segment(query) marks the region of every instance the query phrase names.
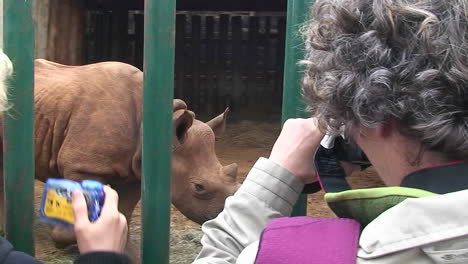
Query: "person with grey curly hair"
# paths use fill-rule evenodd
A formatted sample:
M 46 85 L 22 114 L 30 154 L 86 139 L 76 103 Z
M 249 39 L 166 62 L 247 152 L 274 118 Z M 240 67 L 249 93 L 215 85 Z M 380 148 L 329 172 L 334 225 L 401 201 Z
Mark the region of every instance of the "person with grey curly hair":
M 305 70 L 302 87 L 312 118 L 288 120 L 274 146 L 269 159 L 262 158 L 257 162 L 236 194 L 226 200 L 225 210 L 215 219 L 203 224 L 202 249 L 194 264 L 257 263 L 325 263 L 329 264 L 368 263 L 403 264 L 468 263 L 468 150 L 468 1 L 462 0 L 317 0 L 312 9 L 312 18 L 302 29 L 306 45 Z M 300 194 L 309 184 L 318 185 L 326 192 L 325 199 L 338 218 L 322 219 L 307 217 L 289 217 Z M 344 161 L 365 161 L 366 156 L 387 187 L 351 190 L 345 180 L 346 172 L 340 165 Z M 366 154 L 355 159 L 343 151 L 357 146 Z

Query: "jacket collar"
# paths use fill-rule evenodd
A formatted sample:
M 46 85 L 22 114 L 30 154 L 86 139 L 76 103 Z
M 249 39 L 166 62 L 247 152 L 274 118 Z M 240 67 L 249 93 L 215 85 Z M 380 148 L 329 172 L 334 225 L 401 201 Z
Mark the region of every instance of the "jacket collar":
M 439 241 L 468 237 L 468 211 L 465 207 L 468 203 L 468 162 L 462 161 L 446 164 L 442 164 L 417 171 L 404 178 L 401 186 L 421 189 L 443 195 L 437 195 L 414 199 L 410 198 L 403 201 L 387 210 L 367 225 L 361 234 L 359 256 L 365 259 L 371 259 L 388 254 L 431 244 Z
M 468 202 L 468 162 L 455 162 L 448 164 L 442 164 L 417 171 L 405 177 L 400 187 L 393 187 L 397 190 L 407 190 L 401 187 L 412 188 L 416 191 L 415 195 L 396 195 L 392 193 L 394 197 L 403 197 L 403 199 L 396 199 L 388 195 L 376 195 L 376 197 L 388 197 L 395 204 L 390 204 L 381 212 L 376 214 L 375 218 L 363 229 L 360 240 L 360 249 L 357 255 L 364 259 L 371 259 L 388 254 L 422 246 L 444 240 L 449 240 L 458 237 L 468 237 L 468 211 L 465 206 Z M 345 200 L 345 203 L 356 202 L 356 197 L 339 197 L 355 193 L 361 198 L 360 190 L 352 190 L 339 193 L 326 193 L 325 198 L 332 207 L 334 200 Z M 392 189 L 392 187 L 375 188 L 384 191 Z M 347 217 L 357 219 L 353 216 L 336 214 L 341 217 Z M 340 210 L 342 211 L 355 213 L 355 210 Z M 418 194 L 416 189 L 426 193 Z M 368 202 L 370 199 L 359 199 Z
M 441 241 L 467 237 L 468 233 L 468 210 L 465 209 L 468 202 L 468 190 L 419 198 L 409 198 L 389 209 L 380 215 L 363 229 L 359 242 L 360 248 L 358 252 L 359 257 L 365 259 L 373 259 L 385 255 L 427 245 Z
M 405 187 L 422 189 L 433 193 L 444 194 L 468 189 L 468 161 L 459 161 L 456 162 L 441 164 L 414 172 L 404 178 L 400 186 Z

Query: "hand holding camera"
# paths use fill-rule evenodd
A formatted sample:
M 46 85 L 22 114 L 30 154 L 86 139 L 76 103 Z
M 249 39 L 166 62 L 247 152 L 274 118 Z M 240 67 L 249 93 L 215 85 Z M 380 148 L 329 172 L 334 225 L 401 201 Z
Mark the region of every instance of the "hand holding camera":
M 274 145 L 269 159 L 284 168 L 288 170 L 306 184 L 317 181 L 317 176 L 315 167 L 312 161 L 313 161 L 315 153 L 324 135 L 319 129 L 314 118 L 310 118 L 306 119 L 290 119 L 286 121 L 280 135 Z

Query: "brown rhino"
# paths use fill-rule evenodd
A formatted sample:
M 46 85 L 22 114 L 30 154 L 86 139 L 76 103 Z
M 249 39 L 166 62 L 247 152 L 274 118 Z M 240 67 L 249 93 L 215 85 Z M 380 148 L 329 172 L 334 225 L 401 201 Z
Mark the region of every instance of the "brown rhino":
M 127 64 L 116 62 L 106 62 L 81 66 L 67 66 L 40 59 L 35 61 L 35 145 L 36 179 L 43 181 L 49 178 L 63 178 L 79 181 L 86 179 L 93 179 L 111 185 L 119 194 L 119 209 L 130 221 L 132 212 L 140 197 L 141 167 L 141 115 L 143 74 L 139 69 Z M 182 213 L 195 222 L 200 223 L 213 218 L 223 210 L 225 198 L 234 193 L 238 185 L 236 180 L 237 164 L 222 167 L 215 153 L 215 136 L 224 131 L 227 111 L 206 123 L 196 120 L 194 113 L 188 110 L 186 104 L 180 100 L 174 100 L 173 117 L 172 192 L 172 202 Z M 56 242 L 72 243 L 73 235 L 66 236 L 60 229 L 55 228 L 51 235 Z M 0 213 L 3 217 L 3 184 L 0 192 Z

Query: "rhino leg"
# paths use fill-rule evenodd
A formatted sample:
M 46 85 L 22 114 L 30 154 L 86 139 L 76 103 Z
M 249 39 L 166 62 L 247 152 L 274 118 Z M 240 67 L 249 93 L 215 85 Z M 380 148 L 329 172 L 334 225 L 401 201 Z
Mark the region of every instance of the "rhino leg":
M 126 217 L 129 227 L 127 244 L 126 248 L 126 252 L 130 257 L 133 263 L 141 263 L 139 249 L 132 240 L 130 226 L 131 221 L 133 212 L 136 205 L 140 199 L 141 195 L 141 183 L 134 183 L 120 186 L 116 185 L 111 186 L 118 192 L 119 196 L 119 211 Z
M 54 242 L 56 248 L 64 248 L 70 245 L 75 244 L 76 244 L 76 238 L 74 232 L 71 230 L 56 226 L 51 227 L 51 231 L 50 235 L 52 239 Z

